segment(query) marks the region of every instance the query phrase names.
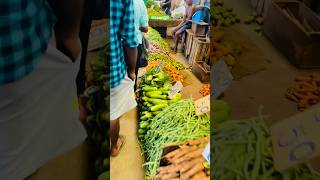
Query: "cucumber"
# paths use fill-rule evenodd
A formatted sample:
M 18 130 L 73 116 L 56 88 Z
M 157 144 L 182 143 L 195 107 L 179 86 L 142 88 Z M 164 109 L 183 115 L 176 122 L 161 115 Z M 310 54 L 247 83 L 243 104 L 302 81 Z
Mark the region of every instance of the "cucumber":
M 142 122 L 143 121 L 146 120 L 151 117 L 152 117 L 152 114 L 149 112 L 148 112 L 140 118 Z
M 145 130 L 143 129 L 139 129 L 138 131 L 139 135 L 141 135 L 145 133 Z
M 156 116 L 157 115 L 161 113 L 163 111 L 155 111 L 151 113 Z
M 142 129 L 146 128 L 149 124 L 147 121 L 142 121 L 140 124 L 140 128 Z
M 148 98 L 148 102 L 154 104 L 154 105 L 166 103 L 168 102 L 165 100 L 153 98 Z
M 151 98 L 164 99 L 164 100 L 167 99 L 167 95 L 155 95 L 153 94 L 149 97 Z
M 159 89 L 157 87 L 145 86 L 141 89 L 144 91 L 156 91 Z
M 109 180 L 110 179 L 110 175 L 109 172 L 105 172 L 103 173 L 98 176 L 98 180 Z
M 148 91 L 150 92 L 146 92 L 146 96 L 151 97 L 154 95 L 162 95 L 162 91 Z
M 159 89 L 159 90 L 163 92 L 163 93 L 171 90 L 171 88 L 169 87 L 163 87 Z
M 168 107 L 168 104 L 160 104 L 153 106 L 149 109 L 152 111 L 158 111 L 166 107 Z
M 147 101 L 148 99 L 149 98 L 145 96 L 143 97 L 142 98 L 143 101 Z

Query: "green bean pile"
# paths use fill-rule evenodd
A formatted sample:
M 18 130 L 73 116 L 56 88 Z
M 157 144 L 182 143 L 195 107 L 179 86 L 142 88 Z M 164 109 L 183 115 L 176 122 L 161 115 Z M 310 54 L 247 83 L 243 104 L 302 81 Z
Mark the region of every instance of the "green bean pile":
M 214 179 L 225 180 L 319 180 L 320 176 L 313 172 L 308 164 L 303 164 L 287 170 L 283 172 L 279 172 L 274 169 L 272 155 L 272 143 L 269 130 L 264 123 L 263 117 L 260 112 L 258 117 L 243 121 L 229 121 L 219 125 L 219 127 L 211 130 L 211 136 L 214 143 L 211 147 L 211 157 L 213 160 L 212 172 Z
M 183 143 L 189 140 L 198 139 L 202 137 L 210 136 L 210 120 L 208 115 L 198 116 L 195 115 L 195 109 L 193 101 L 190 99 L 186 99 L 178 102 L 166 108 L 159 114 L 153 118 L 150 124 L 150 129 L 144 137 L 143 144 L 143 149 L 146 155 L 145 160 L 147 161 L 144 165 L 146 168 L 148 178 L 149 177 L 155 177 L 157 168 L 158 168 L 162 154 L 163 147 L 168 144 L 178 144 Z
M 170 51 L 171 53 L 171 48 L 168 42 L 164 39 L 163 39 L 158 31 L 150 27 L 149 26 L 149 30 L 147 34 L 146 33 L 146 37 L 147 39 L 150 44 L 154 44 L 162 50 L 169 53 Z

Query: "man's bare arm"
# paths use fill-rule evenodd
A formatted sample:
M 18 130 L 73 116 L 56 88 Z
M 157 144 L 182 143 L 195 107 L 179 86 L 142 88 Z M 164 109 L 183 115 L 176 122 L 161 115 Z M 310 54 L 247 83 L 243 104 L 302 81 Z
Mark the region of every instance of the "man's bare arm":
M 129 78 L 131 78 L 134 82 L 135 78 L 135 68 L 137 60 L 137 57 L 138 53 L 137 48 L 130 48 L 125 46 L 124 50 L 127 55 L 126 62 L 128 66 L 128 73 L 127 71 Z
M 147 33 L 148 31 L 148 27 L 141 27 L 138 29 L 142 32 Z
M 69 57 L 73 61 L 75 61 L 80 52 L 81 48 L 81 43 L 79 39 L 80 26 L 83 14 L 84 0 L 48 0 L 48 1 L 56 16 L 58 21 L 55 27 L 55 34 L 56 38 L 57 48 Z
M 84 0 L 48 0 L 48 1 L 57 17 L 58 21 L 56 26 L 56 30 L 65 35 L 70 35 L 74 36 L 75 34 L 78 35 L 80 30 L 80 26 L 82 18 L 83 12 Z

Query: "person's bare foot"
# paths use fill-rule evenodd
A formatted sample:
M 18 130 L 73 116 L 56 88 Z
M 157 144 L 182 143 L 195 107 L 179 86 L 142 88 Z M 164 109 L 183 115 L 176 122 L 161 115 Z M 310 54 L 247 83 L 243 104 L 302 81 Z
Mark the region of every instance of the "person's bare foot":
M 171 53 L 176 54 L 177 53 L 177 49 L 175 47 L 171 47 L 171 48 L 173 52 Z
M 111 156 L 114 157 L 118 156 L 125 143 L 125 136 L 121 135 L 120 134 L 117 142 L 117 146 L 115 148 L 111 149 Z

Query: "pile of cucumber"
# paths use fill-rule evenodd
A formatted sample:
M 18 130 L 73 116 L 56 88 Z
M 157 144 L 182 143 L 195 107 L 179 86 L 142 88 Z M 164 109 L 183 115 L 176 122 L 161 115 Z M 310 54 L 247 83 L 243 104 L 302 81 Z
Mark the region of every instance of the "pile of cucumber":
M 146 72 L 144 76 L 142 77 L 142 81 L 140 85 L 139 98 L 139 108 L 140 112 L 138 136 L 141 141 L 143 141 L 145 135 L 149 128 L 150 121 L 165 108 L 174 103 L 178 102 L 181 98 L 181 94 L 177 93 L 174 97 L 169 98 L 168 94 L 171 90 L 172 86 L 171 83 L 171 79 L 169 75 L 165 71 L 161 70 L 156 67 Z M 157 70 L 158 69 L 158 73 Z

